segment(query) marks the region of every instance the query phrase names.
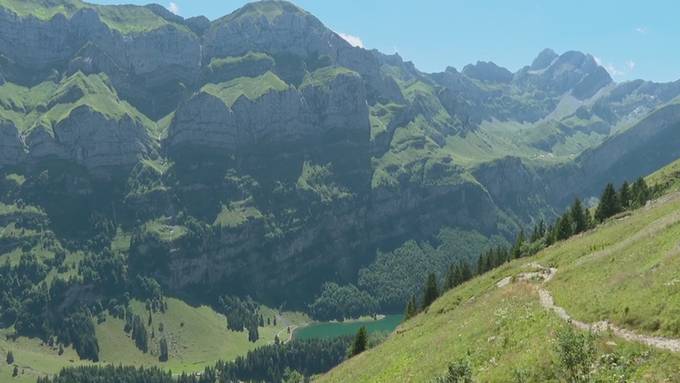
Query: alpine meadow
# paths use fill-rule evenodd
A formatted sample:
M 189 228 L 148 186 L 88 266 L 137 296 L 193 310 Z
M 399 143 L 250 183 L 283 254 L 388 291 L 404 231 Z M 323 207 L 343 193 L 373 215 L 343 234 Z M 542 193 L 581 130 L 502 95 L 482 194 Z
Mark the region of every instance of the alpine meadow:
M 633 80 L 634 61 L 617 68 L 591 51 L 538 49 L 533 60 L 512 70 L 488 61 L 425 72 L 399 54 L 364 47 L 362 40 L 331 29 L 312 13 L 288 1 L 231 2 L 182 0 L 161 5 L 107 0 L 0 0 L 0 382 L 5 383 L 360 383 L 550 382 L 587 383 L 680 382 L 680 82 Z M 202 7 L 218 7 L 225 17 L 185 16 Z M 456 0 L 455 11 L 464 16 L 474 3 Z M 680 35 L 657 27 L 667 46 Z M 313 5 L 327 14 L 339 3 L 319 1 Z M 394 22 L 387 16 L 371 22 L 376 29 Z M 637 35 L 652 35 L 653 28 L 636 27 Z M 473 34 L 453 37 L 485 40 Z M 530 43 L 516 38 L 518 48 Z

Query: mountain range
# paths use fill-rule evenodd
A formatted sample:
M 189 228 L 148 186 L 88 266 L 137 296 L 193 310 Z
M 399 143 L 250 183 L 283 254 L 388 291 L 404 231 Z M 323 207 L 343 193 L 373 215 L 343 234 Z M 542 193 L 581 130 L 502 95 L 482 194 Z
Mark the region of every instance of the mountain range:
M 574 51 L 558 53 L 546 48 L 529 64 L 514 73 L 492 62 L 476 62 L 459 70 L 450 67 L 439 73 L 424 73 L 401 57 L 352 46 L 310 13 L 289 2 L 270 0 L 251 3 L 212 22 L 204 17 L 182 18 L 160 6 L 96 5 L 76 0 L 0 0 L 0 226 L 0 257 L 17 264 L 22 255 L 33 254 L 44 264 L 77 264 L 84 255 L 117 254 L 130 277 L 152 278 L 166 294 L 212 304 L 222 295 L 248 296 L 273 306 L 306 309 L 328 281 L 355 286 L 376 299 L 381 311 L 398 311 L 426 276 L 457 260 L 473 261 L 485 249 L 510 242 L 518 232 L 543 220 L 551 221 L 577 197 L 590 202 L 608 182 L 616 184 L 648 174 L 680 157 L 680 82 L 658 83 L 640 80 L 616 83 L 591 54 Z M 103 286 L 83 280 L 68 291 L 86 304 L 106 295 Z M 63 268 L 49 278 L 79 275 L 78 268 Z

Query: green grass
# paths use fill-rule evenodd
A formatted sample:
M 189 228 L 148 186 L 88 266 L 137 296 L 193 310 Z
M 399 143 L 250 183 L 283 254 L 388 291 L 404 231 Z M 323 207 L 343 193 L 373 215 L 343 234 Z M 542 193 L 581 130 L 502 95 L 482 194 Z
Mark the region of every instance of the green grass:
M 0 6 L 12 11 L 21 17 L 32 16 L 42 20 L 48 20 L 59 14 L 70 17 L 76 12 L 81 9 L 88 6 L 80 0 L 0 0 Z
M 282 323 L 259 328 L 260 339 L 254 343 L 248 341 L 247 332 L 235 332 L 227 329 L 225 317 L 206 306 L 194 307 L 174 298 L 169 298 L 167 312 L 153 314 L 151 327 L 147 326 L 147 330 L 150 336 L 152 326 L 156 337 L 150 340 L 150 352 L 145 354 L 136 348 L 133 341 L 124 332 L 124 321 L 107 315 L 104 322 L 96 324 L 95 329 L 100 348 L 100 364 L 118 364 L 138 366 L 156 366 L 178 373 L 184 372 L 193 373 L 198 372 L 220 360 L 231 360 L 263 345 L 273 343 L 277 333 L 284 332 L 286 328 Z M 37 377 L 55 373 L 64 367 L 91 363 L 80 360 L 72 348 L 66 348 L 64 354 L 60 356 L 56 347 L 49 347 L 38 340 L 20 337 L 15 341 L 6 338 L 14 332 L 11 328 L 0 331 L 0 354 L 2 358 L 0 365 L 0 382 L 35 382 Z M 11 378 L 12 368 L 5 364 L 5 355 L 10 349 L 14 353 L 16 363 L 25 373 L 16 378 Z M 158 361 L 159 344 L 161 337 L 165 337 L 169 344 L 170 360 L 164 364 Z M 309 319 L 297 313 L 282 313 L 287 321 L 293 324 L 305 324 Z M 130 305 L 133 311 L 144 318 L 145 325 L 148 314 L 142 302 L 135 301 Z M 260 310 L 265 318 L 280 314 L 275 310 L 264 307 Z M 164 331 L 159 331 L 159 323 L 163 323 Z
M 630 328 L 636 332 L 680 338 L 680 269 L 678 241 L 680 237 L 680 198 L 676 197 L 652 209 L 642 209 L 635 214 L 608 223 L 595 232 L 580 239 L 559 244 L 550 252 L 546 254 L 546 261 L 556 264 L 560 271 L 550 286 L 557 304 L 562 305 L 578 319 L 593 322 L 606 319 L 622 327 Z
M 670 192 L 679 191 L 680 189 L 680 160 L 677 160 L 645 178 L 649 186 L 656 186 Z
M 111 119 L 119 120 L 126 116 L 136 121 L 152 134 L 157 130 L 156 124 L 132 106 L 119 98 L 115 90 L 111 85 L 106 75 L 102 74 L 85 75 L 78 72 L 58 83 L 47 81 L 30 88 L 23 87 L 9 83 L 0 86 L 0 119 L 11 121 L 23 133 L 27 133 L 34 129 L 42 128 L 53 134 L 52 127 L 65 119 L 77 108 L 86 107 Z
M 255 207 L 250 204 L 249 201 L 238 201 L 240 202 L 231 203 L 227 206 L 223 206 L 220 212 L 216 218 L 213 224 L 217 226 L 228 228 L 236 228 L 252 220 L 259 220 L 263 218 L 262 213 Z
M 316 71 L 306 74 L 304 79 L 299 88 L 303 88 L 311 86 L 320 87 L 326 87 L 333 80 L 337 77 L 343 75 L 355 76 L 359 76 L 357 73 L 349 69 L 342 67 L 332 66 L 317 69 Z
M 25 205 L 21 206 L 14 204 L 7 204 L 0 202 L 0 216 L 4 215 L 17 214 L 27 214 L 40 215 L 46 217 L 46 214 L 40 208 L 30 205 Z
M 315 194 L 319 197 L 321 201 L 326 203 L 342 199 L 349 198 L 353 195 L 347 189 L 340 186 L 334 182 L 332 168 L 331 164 L 321 165 L 314 164 L 305 160 L 301 174 L 298 179 L 296 185 L 298 189 L 307 191 Z
M 355 335 L 361 326 L 365 326 L 369 333 L 378 332 L 392 332 L 402 321 L 404 315 L 390 315 L 378 320 L 366 319 L 359 321 L 331 322 L 315 323 L 296 329 L 293 335 L 293 338 L 303 340 L 307 339 L 330 338 L 348 335 Z
M 221 99 L 228 107 L 232 107 L 235 102 L 242 96 L 252 101 L 272 91 L 284 91 L 290 89 L 287 84 L 270 71 L 260 76 L 254 78 L 242 77 L 226 82 L 218 84 L 208 84 L 203 87 L 201 91 L 205 92 Z
M 124 34 L 141 33 L 151 31 L 167 25 L 171 25 L 188 33 L 190 32 L 185 26 L 167 21 L 149 9 L 141 6 L 127 5 L 99 5 L 91 4 L 78 0 L 0 0 L 0 6 L 10 10 L 21 17 L 32 16 L 44 21 L 50 20 L 57 15 L 62 15 L 68 18 L 80 10 L 86 8 L 94 9 L 98 14 L 103 22 L 110 28 Z
M 242 56 L 232 56 L 220 58 L 212 58 L 208 66 L 212 71 L 217 71 L 223 68 L 228 66 L 247 65 L 255 62 L 264 60 L 269 61 L 273 64 L 274 62 L 273 58 L 269 55 L 265 53 L 251 51 L 246 54 Z
M 26 180 L 24 175 L 13 173 L 5 176 L 5 180 L 13 182 L 16 186 L 22 186 Z
M 220 360 L 231 360 L 261 345 L 272 343 L 277 332 L 283 329 L 283 326 L 266 326 L 259 329 L 260 338 L 256 343 L 248 342 L 247 332 L 235 332 L 227 329 L 225 317 L 206 306 L 192 307 L 177 299 L 169 298 L 168 309 L 165 313 L 153 313 L 152 325 L 156 338 L 150 341 L 150 352 L 146 354 L 136 348 L 133 341 L 123 331 L 124 321 L 109 316 L 106 321 L 96 326 L 96 331 L 100 346 L 100 357 L 103 363 L 111 363 L 129 365 L 155 365 L 177 372 L 198 372 Z M 167 363 L 158 362 L 159 342 L 162 336 L 168 341 L 170 358 Z M 140 301 L 132 304 L 132 310 L 146 320 L 148 313 Z M 159 331 L 159 323 L 163 323 L 164 331 Z M 151 335 L 151 328 L 146 329 Z
M 379 103 L 369 108 L 370 114 L 369 114 L 371 126 L 371 141 L 382 135 L 387 133 L 388 127 L 391 122 L 400 111 L 403 110 L 404 106 L 393 103 L 385 105 Z
M 143 228 L 144 231 L 154 236 L 164 242 L 171 242 L 179 239 L 187 233 L 187 229 L 183 226 L 177 225 L 173 225 L 170 223 L 168 218 L 161 218 L 144 223 Z
M 588 322 L 605 320 L 642 334 L 680 337 L 680 251 L 677 240 L 680 236 L 680 194 L 668 194 L 647 207 L 619 216 L 588 232 L 547 248 L 535 256 L 514 261 L 468 282 L 446 294 L 434 303 L 428 311 L 404 323 L 380 346 L 348 361 L 321 378 L 319 382 L 388 382 L 392 381 L 425 382 L 444 373 L 448 363 L 459 358 L 470 358 L 477 381 L 511 381 L 516 368 L 521 368 L 529 372 L 534 381 L 555 381 L 556 363 L 554 348 L 554 332 L 565 324 L 553 313 L 540 306 L 536 291 L 528 282 L 515 282 L 504 288 L 497 288 L 495 283 L 508 276 L 514 276 L 526 269 L 531 262 L 558 267 L 557 276 L 545 286 L 553 294 L 556 304 L 563 307 L 576 319 Z M 630 381 L 660 382 L 676 380 L 680 369 L 680 355 L 666 352 L 603 335 L 596 341 L 600 353 L 616 353 L 636 360 Z M 676 163 L 658 174 L 673 174 Z
M 182 25 L 167 21 L 146 7 L 131 5 L 93 5 L 102 20 L 109 28 L 116 30 L 124 34 L 128 34 L 148 32 L 166 26 L 171 25 L 177 29 L 190 33 L 189 29 Z
M 231 14 L 223 17 L 216 21 L 216 25 L 220 25 L 226 23 L 244 20 L 244 22 L 253 22 L 248 19 L 264 17 L 270 24 L 278 17 L 286 12 L 296 13 L 300 15 L 306 15 L 306 12 L 293 4 L 281 1 L 269 1 L 260 1 L 247 4 Z

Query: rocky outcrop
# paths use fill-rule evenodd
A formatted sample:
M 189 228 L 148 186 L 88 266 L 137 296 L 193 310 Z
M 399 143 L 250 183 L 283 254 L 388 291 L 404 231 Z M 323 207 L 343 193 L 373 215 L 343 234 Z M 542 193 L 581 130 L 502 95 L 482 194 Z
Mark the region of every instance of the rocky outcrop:
M 25 148 L 15 125 L 6 121 L 0 121 L 0 167 L 16 165 L 22 163 L 25 158 L 26 154 Z
M 536 71 L 544 69 L 548 67 L 552 64 L 555 59 L 559 57 L 553 50 L 548 48 L 541 51 L 537 57 L 533 61 L 529 69 L 533 71 Z
M 268 0 L 248 4 L 231 14 L 215 21 L 210 29 L 206 34 L 204 40 L 205 44 L 204 55 L 206 62 L 214 57 L 237 56 L 243 55 L 250 51 L 267 52 L 274 54 L 283 53 L 295 55 L 305 58 L 311 55 L 328 55 L 332 60 L 336 59 L 338 49 L 351 46 L 339 36 L 327 28 L 315 17 L 289 2 Z
M 171 152 L 184 146 L 195 146 L 221 150 L 227 153 L 232 153 L 259 143 L 287 141 L 294 141 L 304 135 L 314 133 L 311 114 L 305 101 L 295 88 L 283 91 L 272 90 L 255 100 L 251 100 L 246 97 L 239 98 L 231 107 L 218 97 L 205 92 L 199 93 L 178 109 L 168 132 L 167 147 Z
M 296 142 L 320 142 L 324 136 L 331 133 L 341 136 L 352 136 L 355 141 L 364 141 L 368 145 L 369 124 L 365 93 L 361 79 L 355 74 L 347 74 L 337 75 L 328 83 L 311 84 L 298 90 L 292 87 L 284 90 L 271 89 L 253 100 L 244 95 L 238 97 L 232 105 L 219 97 L 206 91 L 199 92 L 178 109 L 169 130 L 166 145 L 170 152 L 182 147 L 195 146 L 217 149 L 227 153 L 246 151 L 254 146 L 285 145 Z
M 481 81 L 499 83 L 508 83 L 512 80 L 513 76 L 512 72 L 491 62 L 478 61 L 475 65 L 469 64 L 464 67 L 462 73 L 467 76 Z
M 118 167 L 132 167 L 143 158 L 151 156 L 154 150 L 152 141 L 149 137 L 143 124 L 126 115 L 119 119 L 110 118 L 86 106 L 81 106 L 72 110 L 68 116 L 51 127 L 45 126 L 35 127 L 26 138 L 30 160 L 34 162 L 56 159 L 71 161 L 96 172 L 107 168 Z
M 560 95 L 569 92 L 579 99 L 586 99 L 595 95 L 599 90 L 613 82 L 606 70 L 598 64 L 591 55 L 575 51 L 568 51 L 557 57 L 552 59 L 550 65 L 539 71 L 526 67 L 516 73 L 513 82 L 522 87 L 534 87 L 551 93 Z M 543 66 L 548 61 L 547 57 L 554 57 L 550 52 L 542 53 L 543 58 L 539 55 L 537 67 Z

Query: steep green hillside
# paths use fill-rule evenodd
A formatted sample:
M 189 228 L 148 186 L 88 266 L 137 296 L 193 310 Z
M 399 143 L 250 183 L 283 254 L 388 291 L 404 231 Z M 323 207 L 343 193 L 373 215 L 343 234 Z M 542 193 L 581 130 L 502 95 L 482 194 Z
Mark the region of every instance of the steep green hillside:
M 9 10 L 22 17 L 32 16 L 42 20 L 49 20 L 59 14 L 69 18 L 75 13 L 83 9 L 94 9 L 105 24 L 110 28 L 125 34 L 147 32 L 168 25 L 173 25 L 188 32 L 187 28 L 179 24 L 172 23 L 161 17 L 148 8 L 130 5 L 118 6 L 95 5 L 78 0 L 62 0 L 58 1 L 52 0 L 0 0 L 0 6 Z
M 428 381 L 444 374 L 449 363 L 464 360 L 470 364 L 475 381 L 558 381 L 564 378 L 557 351 L 558 335 L 567 324 L 564 319 L 569 315 L 578 331 L 591 326 L 601 329 L 595 341 L 597 349 L 593 375 L 604 379 L 618 374 L 630 381 L 660 382 L 677 380 L 680 376 L 680 328 L 677 314 L 680 310 L 680 266 L 677 239 L 680 235 L 680 195 L 671 188 L 667 194 L 630 213 L 618 215 L 593 230 L 556 244 L 531 257 L 516 260 L 461 285 L 437 300 L 427 311 L 404 323 L 381 346 L 351 359 L 317 380 L 321 382 L 355 382 Z M 649 177 L 650 184 L 663 175 L 673 174 L 672 186 L 677 180 L 676 163 Z

